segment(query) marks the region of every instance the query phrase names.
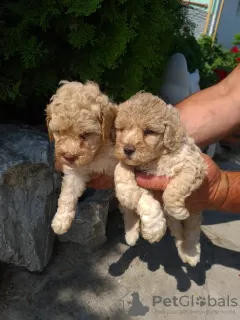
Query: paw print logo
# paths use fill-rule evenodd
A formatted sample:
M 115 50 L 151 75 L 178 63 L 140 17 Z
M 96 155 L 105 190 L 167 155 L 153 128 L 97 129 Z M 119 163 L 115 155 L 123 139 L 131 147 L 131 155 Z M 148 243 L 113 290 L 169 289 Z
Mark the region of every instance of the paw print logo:
M 200 306 L 201 307 L 205 306 L 206 304 L 206 299 L 204 297 L 200 296 L 196 298 L 196 304 Z

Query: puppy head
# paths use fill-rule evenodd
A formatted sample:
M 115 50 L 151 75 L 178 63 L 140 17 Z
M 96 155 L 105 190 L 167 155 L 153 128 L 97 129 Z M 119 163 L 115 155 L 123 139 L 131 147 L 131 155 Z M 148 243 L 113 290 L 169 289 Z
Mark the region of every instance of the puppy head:
M 79 82 L 70 82 L 64 81 L 56 93 L 51 99 L 49 104 L 46 109 L 46 121 L 50 140 L 55 140 L 55 151 L 56 163 L 60 166 L 64 164 L 72 167 L 79 166 L 83 166 L 91 163 L 101 147 L 107 143 L 112 143 L 111 138 L 111 134 L 113 129 L 116 109 L 114 104 L 109 101 L 108 97 L 101 92 L 97 84 L 90 82 L 83 84 Z
M 136 166 L 149 163 L 150 162 L 161 157 L 161 155 L 174 152 L 180 148 L 185 135 L 185 131 L 179 120 L 178 111 L 170 106 L 165 104 L 160 98 L 149 93 L 138 93 L 125 102 L 119 105 L 115 122 L 116 134 L 115 157 L 129 165 Z

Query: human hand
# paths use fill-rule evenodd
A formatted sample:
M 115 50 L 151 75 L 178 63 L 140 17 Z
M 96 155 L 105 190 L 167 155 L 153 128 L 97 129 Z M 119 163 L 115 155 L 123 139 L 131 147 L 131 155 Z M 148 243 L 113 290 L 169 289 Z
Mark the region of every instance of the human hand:
M 87 185 L 90 189 L 91 188 L 98 190 L 105 190 L 109 189 L 114 188 L 114 180 L 113 176 L 109 176 L 104 174 L 93 174 L 92 173 L 91 178 Z M 56 171 L 61 172 L 62 172 L 62 163 L 57 161 L 55 161 L 55 167 Z
M 105 190 L 109 189 L 114 188 L 114 178 L 113 176 L 109 176 L 104 174 L 94 174 L 91 176 L 91 180 L 88 182 L 87 186 L 94 189 L 99 190 Z
M 204 160 L 208 167 L 207 174 L 202 184 L 199 189 L 193 192 L 186 200 L 186 206 L 191 213 L 198 212 L 207 209 L 213 208 L 220 205 L 220 203 L 224 201 L 224 199 L 221 199 L 223 193 L 219 192 L 221 181 L 224 180 L 224 174 L 216 164 L 212 160 L 208 155 L 202 154 Z M 170 179 L 166 177 L 160 176 L 151 176 L 141 173 L 136 173 L 136 180 L 139 186 L 148 189 L 153 190 L 154 195 L 157 200 L 161 201 L 163 192 L 166 188 Z
M 62 162 L 58 161 L 55 159 L 55 164 L 54 162 L 55 168 L 55 170 L 58 172 L 62 172 L 63 168 L 63 166 Z

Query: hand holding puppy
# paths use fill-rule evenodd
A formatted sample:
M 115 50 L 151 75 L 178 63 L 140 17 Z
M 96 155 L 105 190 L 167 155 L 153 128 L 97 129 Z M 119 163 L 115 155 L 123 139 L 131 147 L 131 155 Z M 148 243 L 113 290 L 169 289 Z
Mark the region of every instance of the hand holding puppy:
M 208 155 L 202 154 L 203 159 L 208 167 L 207 174 L 200 188 L 193 192 L 186 200 L 186 206 L 190 212 L 195 212 L 204 210 L 212 208 L 215 208 L 216 202 L 218 200 L 216 196 L 219 185 L 221 180 L 222 174 L 220 169 L 215 163 Z M 169 178 L 162 176 L 156 176 L 148 175 L 141 173 L 136 173 L 136 181 L 139 186 L 147 189 L 152 190 L 154 195 L 157 200 L 162 201 L 162 193 L 166 188 L 169 182 Z M 110 176 L 103 175 L 99 175 L 94 175 L 91 180 L 88 184 L 89 187 L 99 190 L 105 190 L 114 187 L 114 178 Z
M 190 213 L 204 210 L 214 208 L 217 200 L 216 196 L 217 192 L 222 176 L 221 170 L 215 163 L 208 155 L 202 154 L 202 156 L 208 168 L 206 176 L 200 188 L 193 192 L 186 200 L 186 205 Z M 136 173 L 136 180 L 139 186 L 153 191 L 155 198 L 162 202 L 162 193 L 166 188 L 169 182 L 169 178 L 162 176 L 156 176 L 146 175 L 142 173 Z

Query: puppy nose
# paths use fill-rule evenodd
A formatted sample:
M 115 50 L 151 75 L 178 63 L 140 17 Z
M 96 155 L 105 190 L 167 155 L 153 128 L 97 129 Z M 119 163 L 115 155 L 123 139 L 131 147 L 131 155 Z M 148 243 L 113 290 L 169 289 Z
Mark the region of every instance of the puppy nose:
M 76 160 L 76 156 L 68 153 L 65 153 L 63 156 L 66 161 L 70 163 L 72 163 Z
M 131 156 L 134 152 L 135 151 L 135 147 L 132 145 L 127 145 L 125 146 L 124 147 L 124 152 L 127 156 Z

